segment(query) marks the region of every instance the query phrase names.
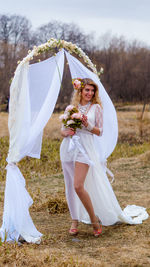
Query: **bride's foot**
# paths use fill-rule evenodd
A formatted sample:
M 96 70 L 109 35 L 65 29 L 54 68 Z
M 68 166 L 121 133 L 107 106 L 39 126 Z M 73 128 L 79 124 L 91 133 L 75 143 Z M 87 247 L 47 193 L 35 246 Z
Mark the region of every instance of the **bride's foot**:
M 77 235 L 78 233 L 78 228 L 77 230 L 78 225 L 78 221 L 77 220 L 73 220 L 71 226 L 70 231 L 69 229 L 69 234 L 72 235 Z
M 99 218 L 96 216 L 96 220 L 92 223 L 93 227 L 93 234 L 95 237 L 99 237 L 99 236 L 102 232 L 102 224 Z

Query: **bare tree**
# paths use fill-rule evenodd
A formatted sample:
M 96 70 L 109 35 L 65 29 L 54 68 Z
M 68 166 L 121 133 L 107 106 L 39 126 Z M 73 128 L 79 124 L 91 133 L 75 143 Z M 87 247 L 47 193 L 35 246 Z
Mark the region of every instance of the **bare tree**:
M 0 81 L 1 79 L 0 88 L 0 92 L 1 98 L 2 100 L 8 96 L 9 92 L 9 83 L 10 79 L 13 75 L 18 59 L 26 55 L 28 48 L 30 40 L 30 31 L 31 25 L 30 23 L 25 17 L 13 15 L 14 16 L 4 15 L 0 15 Z
M 149 48 L 145 47 L 140 42 L 134 41 L 131 43 L 127 42 L 122 36 L 118 38 L 110 36 L 110 39 L 107 33 L 104 40 L 107 40 L 106 45 L 100 49 L 95 50 L 94 55 L 94 60 L 99 68 L 101 64 L 104 68 L 104 74 L 102 77 L 102 81 L 107 90 L 111 96 L 115 101 L 140 101 L 144 102 L 150 101 L 150 85 L 149 81 L 150 61 L 150 52 Z
M 91 34 L 84 34 L 79 27 L 75 24 L 64 23 L 56 21 L 52 21 L 40 27 L 36 30 L 32 32 L 31 23 L 24 17 L 15 15 L 11 16 L 7 15 L 0 15 L 0 99 L 5 99 L 8 94 L 9 88 L 9 81 L 13 74 L 17 64 L 17 61 L 26 56 L 28 49 L 32 49 L 32 45 L 38 45 L 45 42 L 51 38 L 62 39 L 76 44 L 86 52 L 97 67 L 98 71 L 102 66 L 104 69 L 104 73 L 101 78 L 103 84 L 110 95 L 115 101 L 139 101 L 143 102 L 143 111 L 145 106 L 150 100 L 150 49 L 143 44 L 136 41 L 132 42 L 128 42 L 124 37 L 120 37 L 112 36 L 110 32 L 108 32 L 101 37 L 98 44 L 96 46 L 94 36 Z M 60 93 L 57 104 L 57 109 L 59 110 L 69 103 L 72 90 L 72 84 L 68 82 L 71 78 L 68 66 L 66 64 L 62 86 L 63 88 Z M 51 52 L 45 52 L 40 56 L 42 60 L 51 55 Z
M 36 30 L 34 34 L 35 38 L 34 37 L 35 41 L 36 44 L 40 44 L 45 42 L 51 38 L 62 39 L 67 41 L 72 42 L 76 44 L 85 50 L 89 50 L 93 47 L 92 40 L 94 38 L 92 34 L 87 35 L 83 33 L 77 25 L 73 23 L 64 23 L 56 21 L 53 21 L 40 27 Z

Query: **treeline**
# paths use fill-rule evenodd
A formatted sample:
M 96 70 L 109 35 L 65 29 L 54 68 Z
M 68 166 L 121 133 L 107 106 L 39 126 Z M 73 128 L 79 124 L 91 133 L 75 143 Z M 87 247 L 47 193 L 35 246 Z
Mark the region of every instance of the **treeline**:
M 63 39 L 76 44 L 84 50 L 98 69 L 103 66 L 104 70 L 104 73 L 101 78 L 103 84 L 111 97 L 114 101 L 133 102 L 133 101 L 148 102 L 150 98 L 150 49 L 147 47 L 136 42 L 129 43 L 122 37 L 118 38 L 105 35 L 100 38 L 98 43 L 96 43 L 93 34 L 84 34 L 76 24 L 69 24 L 56 21 L 53 21 L 34 30 L 32 28 L 30 21 L 25 17 L 13 15 L 0 15 L 0 103 L 4 103 L 9 95 L 10 80 L 13 75 L 17 65 L 17 61 L 22 59 L 33 46 L 46 42 L 49 38 Z M 70 93 L 68 94 L 71 86 L 70 75 L 66 64 L 62 88 L 57 105 L 58 110 L 61 104 L 62 107 L 70 101 Z M 41 59 L 45 59 L 49 55 L 43 54 Z

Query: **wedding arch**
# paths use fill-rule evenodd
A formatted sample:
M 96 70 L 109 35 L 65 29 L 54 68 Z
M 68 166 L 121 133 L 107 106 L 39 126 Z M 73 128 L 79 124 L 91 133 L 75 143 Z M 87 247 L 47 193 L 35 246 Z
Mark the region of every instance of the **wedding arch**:
M 29 213 L 29 208 L 33 202 L 25 187 L 25 180 L 16 163 L 26 156 L 40 158 L 43 130 L 45 126 L 52 114 L 57 100 L 63 75 L 64 63 L 64 57 L 65 55 L 69 65 L 72 78 L 90 78 L 98 84 L 99 92 L 103 106 L 103 113 L 104 121 L 102 137 L 94 136 L 94 139 L 100 160 L 103 166 L 105 171 L 108 171 L 106 164 L 107 159 L 114 149 L 116 145 L 118 134 L 118 128 L 116 112 L 114 107 L 109 97 L 99 79 L 99 75 L 103 70 L 97 71 L 96 67 L 85 53 L 77 45 L 62 40 L 58 40 L 51 38 L 48 42 L 39 46 L 34 46 L 32 51 L 29 51 L 27 56 L 23 60 L 18 63 L 10 88 L 10 94 L 9 115 L 8 124 L 10 137 L 9 144 L 9 150 L 7 160 L 7 169 L 5 193 L 3 219 L 2 227 L 0 229 L 0 236 L 3 241 L 15 240 L 17 241 L 20 235 L 28 242 L 39 243 L 42 235 L 35 227 Z M 59 52 L 53 56 L 43 61 L 33 64 L 29 64 L 32 59 L 42 53 L 50 50 L 57 47 Z M 70 54 L 75 53 L 78 57 L 82 57 L 88 68 L 83 65 L 78 59 Z

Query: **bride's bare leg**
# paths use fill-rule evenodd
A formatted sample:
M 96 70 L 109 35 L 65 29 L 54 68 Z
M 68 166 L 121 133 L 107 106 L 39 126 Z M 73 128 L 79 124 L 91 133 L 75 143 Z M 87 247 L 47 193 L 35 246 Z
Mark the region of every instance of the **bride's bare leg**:
M 74 187 L 77 194 L 83 204 L 89 215 L 92 223 L 93 223 L 93 228 L 97 230 L 99 228 L 99 224 L 97 223 L 97 219 L 95 215 L 92 203 L 90 197 L 88 193 L 84 188 L 84 184 L 85 180 L 89 167 L 88 165 L 83 163 L 77 162 L 75 162 L 75 166 L 74 183 Z

